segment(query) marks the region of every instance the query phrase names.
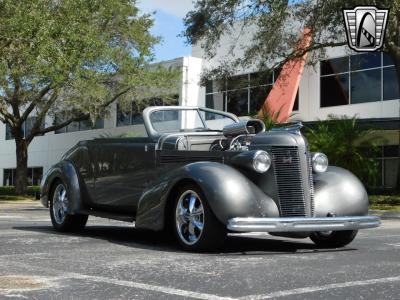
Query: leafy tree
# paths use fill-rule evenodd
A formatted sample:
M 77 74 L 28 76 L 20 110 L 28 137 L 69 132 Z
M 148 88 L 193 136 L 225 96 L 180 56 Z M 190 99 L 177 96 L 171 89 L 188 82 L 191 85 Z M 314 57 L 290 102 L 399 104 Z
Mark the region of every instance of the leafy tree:
M 90 119 L 94 121 L 97 116 L 107 114 L 110 104 L 118 100 L 121 104 L 126 106 L 134 99 L 142 99 L 162 94 L 174 85 L 177 74 L 156 65 L 148 66 L 153 58 L 152 47 L 161 40 L 150 34 L 149 30 L 153 24 L 152 16 L 140 13 L 136 5 L 136 1 L 126 0 L 37 0 L 23 1 L 1 0 L 0 8 L 0 121 L 8 125 L 15 140 L 17 161 L 16 180 L 16 190 L 18 194 L 26 193 L 28 147 L 35 137 L 64 127 L 75 121 Z M 61 121 L 55 124 L 46 123 L 46 117 L 62 116 Z M 24 132 L 24 125 L 30 121 L 29 131 Z
M 330 165 L 339 166 L 349 170 L 358 176 L 362 181 L 372 185 L 376 185 L 378 176 L 378 162 L 373 158 L 378 156 L 379 144 L 382 143 L 382 138 L 376 135 L 376 130 L 363 128 L 358 125 L 356 116 L 353 117 L 329 115 L 327 120 L 320 121 L 316 123 L 315 127 L 309 128 L 305 130 L 309 145 L 311 151 L 318 152 L 322 152 L 328 156 Z
M 288 60 L 301 58 L 306 52 L 313 51 L 309 58 L 310 63 L 315 63 L 325 56 L 326 48 L 347 45 L 342 8 L 352 8 L 358 5 L 375 5 L 380 8 L 390 8 L 383 51 L 391 55 L 394 60 L 398 76 L 400 72 L 400 1 L 386 0 L 301 0 L 297 1 L 281 0 L 197 0 L 194 9 L 188 13 L 184 21 L 186 28 L 183 34 L 187 39 L 188 43 L 194 44 L 198 43 L 202 45 L 208 58 L 215 58 L 215 51 L 218 47 L 221 36 L 225 34 L 231 34 L 238 41 L 241 34 L 248 36 L 245 44 L 238 43 L 230 47 L 244 50 L 244 55 L 238 58 L 232 57 L 232 60 L 221 60 L 220 65 L 211 69 L 204 73 L 204 77 L 216 77 L 225 76 L 239 68 L 254 67 L 265 70 L 284 63 Z M 305 27 L 309 27 L 312 40 L 308 47 L 296 47 L 300 34 Z

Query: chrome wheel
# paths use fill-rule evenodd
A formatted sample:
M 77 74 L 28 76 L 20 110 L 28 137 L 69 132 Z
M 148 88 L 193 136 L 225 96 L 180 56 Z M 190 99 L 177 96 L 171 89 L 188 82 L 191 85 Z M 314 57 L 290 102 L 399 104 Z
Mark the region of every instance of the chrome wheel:
M 65 221 L 67 209 L 68 204 L 67 191 L 64 185 L 63 184 L 59 184 L 56 188 L 54 192 L 53 197 L 52 207 L 54 219 L 55 220 L 57 224 L 61 224 Z
M 182 242 L 188 245 L 192 245 L 196 244 L 199 240 L 203 232 L 204 224 L 204 209 L 202 201 L 198 194 L 192 190 L 186 190 L 180 197 L 177 203 L 175 214 L 176 228 L 178 235 Z

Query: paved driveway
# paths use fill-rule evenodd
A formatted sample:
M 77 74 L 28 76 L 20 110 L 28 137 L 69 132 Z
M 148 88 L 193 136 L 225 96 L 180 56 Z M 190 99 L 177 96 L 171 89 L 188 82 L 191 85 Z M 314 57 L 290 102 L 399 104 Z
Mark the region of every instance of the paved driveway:
M 223 253 L 195 254 L 182 252 L 174 243 L 159 234 L 135 231 L 129 224 L 90 217 L 87 229 L 80 234 L 60 234 L 53 231 L 49 220 L 48 211 L 40 207 L 38 203 L 27 202 L 15 204 L 0 203 L 0 298 L 57 299 L 259 299 L 399 299 L 400 291 L 400 220 L 392 219 L 385 220 L 381 228 L 362 231 L 354 242 L 345 248 L 330 250 L 316 248 L 311 241 L 277 238 L 265 234 L 243 235 L 230 235 Z

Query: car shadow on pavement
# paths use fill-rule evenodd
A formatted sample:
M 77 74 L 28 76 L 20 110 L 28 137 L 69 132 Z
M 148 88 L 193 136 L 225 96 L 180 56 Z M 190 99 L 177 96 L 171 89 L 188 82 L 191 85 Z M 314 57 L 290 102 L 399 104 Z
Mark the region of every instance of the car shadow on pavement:
M 13 229 L 24 231 L 36 232 L 46 234 L 89 238 L 103 240 L 120 245 L 148 250 L 172 252 L 184 252 L 172 236 L 166 233 L 141 230 L 137 230 L 128 226 L 88 226 L 82 231 L 78 233 L 61 233 L 54 230 L 52 226 L 14 226 Z M 269 255 L 309 253 L 353 251 L 358 249 L 349 247 L 333 249 L 328 249 L 315 246 L 312 242 L 307 239 L 284 239 L 271 236 L 265 234 L 258 236 L 228 235 L 224 247 L 217 252 L 210 253 L 204 253 L 210 255 L 216 255 L 225 254 L 234 256 L 237 255 Z

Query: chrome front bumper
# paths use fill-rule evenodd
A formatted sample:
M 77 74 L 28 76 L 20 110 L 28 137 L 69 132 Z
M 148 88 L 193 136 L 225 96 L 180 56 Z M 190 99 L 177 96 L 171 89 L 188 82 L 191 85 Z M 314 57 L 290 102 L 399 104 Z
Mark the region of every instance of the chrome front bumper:
M 230 230 L 240 232 L 301 232 L 324 231 L 330 231 L 351 230 L 371 228 L 378 227 L 381 223 L 379 217 L 373 216 L 349 216 L 347 217 L 312 217 L 306 218 L 302 217 L 276 218 L 233 218 L 228 220 L 227 228 Z

